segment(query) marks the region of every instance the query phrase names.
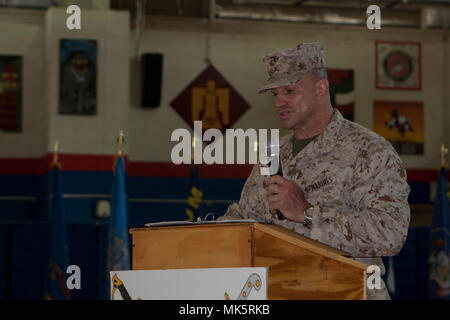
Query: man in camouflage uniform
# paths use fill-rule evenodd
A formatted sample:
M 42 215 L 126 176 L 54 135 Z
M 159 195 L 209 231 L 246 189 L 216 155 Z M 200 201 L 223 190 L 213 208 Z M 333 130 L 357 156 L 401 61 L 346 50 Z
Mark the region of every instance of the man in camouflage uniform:
M 260 174 L 260 166 L 256 164 L 244 186 L 239 203 L 232 203 L 222 219 L 232 219 L 239 218 L 261 220 L 279 225 L 348 253 L 355 259 L 368 265 L 379 265 L 382 276 L 385 270 L 380 256 L 392 256 L 398 254 L 406 239 L 410 218 L 410 211 L 407 199 L 409 191 L 405 170 L 399 157 L 389 142 L 371 131 L 353 122 L 344 119 L 340 112 L 331 106 L 322 43 L 304 43 L 293 49 L 280 51 L 264 56 L 263 61 L 268 65 L 269 79 L 259 92 L 271 91 L 275 99 L 275 108 L 285 128 L 293 131 L 280 139 L 280 157 L 283 175 L 265 176 Z M 367 299 L 390 299 L 383 280 L 380 289 L 367 289 Z M 278 220 L 276 213 L 277 209 L 285 216 L 286 220 Z

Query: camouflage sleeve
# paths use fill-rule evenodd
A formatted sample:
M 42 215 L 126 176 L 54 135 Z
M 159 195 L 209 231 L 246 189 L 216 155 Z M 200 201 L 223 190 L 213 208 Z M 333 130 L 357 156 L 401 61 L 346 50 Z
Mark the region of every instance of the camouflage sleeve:
M 264 178 L 260 173 L 259 165 L 255 165 L 249 177 L 246 181 L 242 190 L 240 201 L 237 203 L 232 203 L 228 208 L 226 213 L 217 220 L 236 219 L 248 219 L 263 220 L 266 207 L 265 189 L 263 188 Z
M 353 175 L 347 190 L 352 190 L 341 197 L 345 205 L 338 209 L 317 204 L 320 213 L 313 215 L 311 234 L 312 238 L 337 248 L 350 254 L 354 257 L 390 256 L 398 254 L 406 239 L 410 218 L 410 209 L 407 200 L 410 189 L 406 181 L 406 172 L 397 154 L 389 148 L 383 150 L 379 149 L 369 155 L 363 151 L 355 165 Z M 350 208 L 347 212 L 343 207 Z

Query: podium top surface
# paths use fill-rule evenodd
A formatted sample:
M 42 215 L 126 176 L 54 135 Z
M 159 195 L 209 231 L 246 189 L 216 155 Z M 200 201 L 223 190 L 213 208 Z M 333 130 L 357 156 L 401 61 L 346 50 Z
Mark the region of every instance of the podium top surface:
M 243 222 L 223 223 L 211 223 L 205 224 L 199 223 L 195 223 L 184 225 L 178 225 L 156 226 L 141 228 L 132 228 L 128 231 L 133 235 L 143 232 L 150 232 L 153 230 L 182 230 L 200 228 L 217 228 L 244 227 L 248 227 L 270 235 L 274 237 L 288 242 L 294 245 L 321 255 L 357 268 L 363 270 L 367 270 L 367 265 L 352 259 L 349 254 L 319 242 L 306 237 L 277 225 L 271 224 L 265 224 L 254 222 Z

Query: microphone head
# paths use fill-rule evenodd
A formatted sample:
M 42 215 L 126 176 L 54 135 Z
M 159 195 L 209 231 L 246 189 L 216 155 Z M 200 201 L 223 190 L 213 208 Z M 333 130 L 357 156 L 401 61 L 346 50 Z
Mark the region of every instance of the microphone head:
M 267 142 L 266 147 L 265 145 L 266 153 L 267 157 L 271 158 L 278 157 L 279 155 L 279 141 L 271 141 L 270 138 Z
M 276 174 L 280 167 L 279 150 L 279 141 L 275 140 L 274 141 L 268 140 L 266 146 L 262 146 L 265 150 L 265 156 L 267 157 L 266 160 L 265 165 L 268 165 L 269 169 L 269 171 L 268 175 L 272 175 Z

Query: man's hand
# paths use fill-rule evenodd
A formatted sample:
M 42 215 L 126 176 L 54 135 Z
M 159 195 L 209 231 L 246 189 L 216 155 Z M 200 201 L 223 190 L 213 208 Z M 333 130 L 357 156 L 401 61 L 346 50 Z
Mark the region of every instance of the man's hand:
M 286 179 L 278 175 L 276 175 L 269 178 L 266 183 L 266 191 L 269 204 L 270 213 L 274 215 L 278 208 L 286 218 L 292 221 L 303 223 L 304 219 L 304 211 L 306 207 L 310 205 L 305 199 L 303 190 L 294 182 Z

